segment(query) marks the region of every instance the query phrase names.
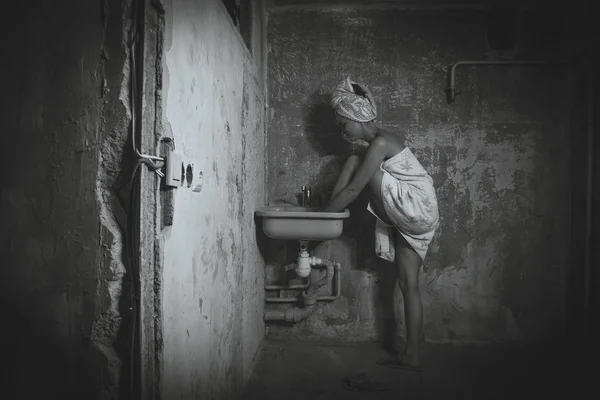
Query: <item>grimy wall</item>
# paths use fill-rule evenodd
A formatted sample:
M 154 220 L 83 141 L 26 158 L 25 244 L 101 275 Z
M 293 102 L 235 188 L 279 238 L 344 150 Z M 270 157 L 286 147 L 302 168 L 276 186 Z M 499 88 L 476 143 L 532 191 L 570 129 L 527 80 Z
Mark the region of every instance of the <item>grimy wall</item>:
M 302 184 L 311 186 L 315 197 L 328 196 L 343 163 L 353 150 L 341 140 L 328 102 L 333 88 L 346 76 L 369 86 L 378 104 L 377 124 L 386 129 L 405 133 L 410 148 L 433 177 L 440 206 L 441 223 L 424 265 L 420 283 L 424 307 L 424 335 L 427 340 L 441 342 L 479 342 L 550 339 L 564 334 L 566 286 L 570 234 L 568 69 L 563 66 L 524 67 L 518 66 L 460 67 L 455 82 L 462 92 L 454 104 L 447 104 L 445 95 L 447 66 L 462 60 L 510 59 L 561 59 L 565 45 L 560 12 L 536 8 L 522 11 L 518 47 L 509 51 L 495 51 L 487 43 L 488 20 L 484 9 L 452 9 L 441 7 L 408 10 L 383 2 L 373 7 L 320 3 L 275 1 L 269 9 L 268 193 L 270 202 L 285 201 L 295 203 Z M 393 292 L 393 264 L 375 258 L 373 247 L 374 219 L 366 210 L 367 197 L 362 196 L 350 206 L 351 216 L 340 239 L 315 244 L 315 254 L 342 263 L 342 298 L 321 307 L 311 318 L 294 326 L 269 324 L 269 336 L 282 338 L 331 339 L 346 341 L 379 339 L 393 331 L 391 303 L 395 303 L 402 327 L 402 298 Z M 267 272 L 269 282 L 281 278 L 281 266 L 296 259 L 298 243 L 271 241 Z
M 129 70 L 127 41 L 131 10 L 129 1 L 114 0 L 89 2 L 65 1 L 58 8 L 55 3 L 35 0 L 16 5 L 1 23 L 2 57 L 0 72 L 3 81 L 1 95 L 3 177 L 0 186 L 0 302 L 3 321 L 0 336 L 4 345 L 3 358 L 7 366 L 2 387 L 7 398 L 117 398 L 129 375 L 130 334 L 129 277 L 125 254 L 124 233 L 129 197 L 126 174 L 131 172 L 131 143 L 127 142 L 129 123 Z
M 164 322 L 163 339 L 163 398 L 233 398 L 249 377 L 256 352 L 264 337 L 263 306 L 264 263 L 256 243 L 254 211 L 265 202 L 264 156 L 265 152 L 263 35 L 264 7 L 263 2 L 253 2 L 249 47 L 232 22 L 221 0 L 199 1 L 174 0 L 166 3 L 166 12 L 163 103 L 165 136 L 171 136 L 177 152 L 203 172 L 204 181 L 202 191 L 197 194 L 186 188 L 174 189 L 172 201 L 172 221 L 161 233 L 163 273 L 162 316 Z

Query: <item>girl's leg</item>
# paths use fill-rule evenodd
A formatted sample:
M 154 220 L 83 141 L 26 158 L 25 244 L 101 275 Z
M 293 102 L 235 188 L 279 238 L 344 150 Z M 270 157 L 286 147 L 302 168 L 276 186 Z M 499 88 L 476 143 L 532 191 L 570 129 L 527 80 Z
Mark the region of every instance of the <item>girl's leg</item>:
M 347 160 L 344 165 L 336 183 L 333 190 L 331 198 L 333 198 L 343 189 L 348 185 L 355 173 L 359 166 L 361 161 L 360 157 L 356 155 L 351 155 Z
M 422 305 L 419 287 L 418 279 L 422 261 L 420 257 L 399 232 L 396 236 L 395 261 L 397 265 L 398 275 L 398 283 L 404 299 L 404 308 L 406 332 L 406 347 L 404 351 L 400 356 L 400 361 L 407 365 L 416 367 L 420 366 L 421 361 L 420 356 L 420 343 L 423 315 Z
M 419 367 L 421 362 L 419 345 L 422 327 L 422 304 L 419 290 L 418 277 L 422 262 L 420 257 L 399 232 L 395 233 L 395 262 L 397 266 L 397 280 L 404 299 L 404 308 L 406 332 L 406 349 L 398 356 L 394 356 L 380 363 L 383 365 L 402 367 Z M 377 171 L 369 183 L 373 203 L 384 222 L 388 223 L 381 196 L 381 183 L 383 175 L 383 171 Z

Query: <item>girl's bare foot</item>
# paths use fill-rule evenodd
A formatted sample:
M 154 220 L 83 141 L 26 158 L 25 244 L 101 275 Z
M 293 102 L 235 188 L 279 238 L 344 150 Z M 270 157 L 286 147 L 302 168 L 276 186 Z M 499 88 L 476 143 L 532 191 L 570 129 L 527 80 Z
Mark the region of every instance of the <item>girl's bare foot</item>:
M 418 356 L 412 356 L 404 353 L 399 355 L 393 355 L 386 358 L 377 362 L 379 365 L 388 367 L 393 368 L 409 370 L 418 371 L 422 371 L 420 360 Z

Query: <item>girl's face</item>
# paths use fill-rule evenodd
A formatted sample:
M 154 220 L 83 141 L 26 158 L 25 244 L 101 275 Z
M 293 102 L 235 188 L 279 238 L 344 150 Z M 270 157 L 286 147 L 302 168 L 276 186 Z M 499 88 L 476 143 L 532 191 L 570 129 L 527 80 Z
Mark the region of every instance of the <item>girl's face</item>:
M 340 127 L 342 136 L 345 141 L 352 142 L 361 139 L 362 135 L 362 124 L 348 119 L 339 115 L 336 112 L 336 122 Z

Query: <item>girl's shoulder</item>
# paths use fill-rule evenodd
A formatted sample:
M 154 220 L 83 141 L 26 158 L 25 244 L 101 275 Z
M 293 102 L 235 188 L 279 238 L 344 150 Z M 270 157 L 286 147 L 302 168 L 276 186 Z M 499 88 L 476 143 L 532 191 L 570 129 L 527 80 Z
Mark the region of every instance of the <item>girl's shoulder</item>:
M 404 144 L 406 136 L 405 132 L 399 130 L 391 132 L 392 131 L 384 130 L 380 130 L 378 134 L 383 138 L 384 138 L 391 142 L 395 142 Z
M 380 131 L 377 140 L 387 148 L 389 149 L 388 158 L 392 154 L 400 153 L 405 147 L 405 136 L 403 132 L 398 132 Z

